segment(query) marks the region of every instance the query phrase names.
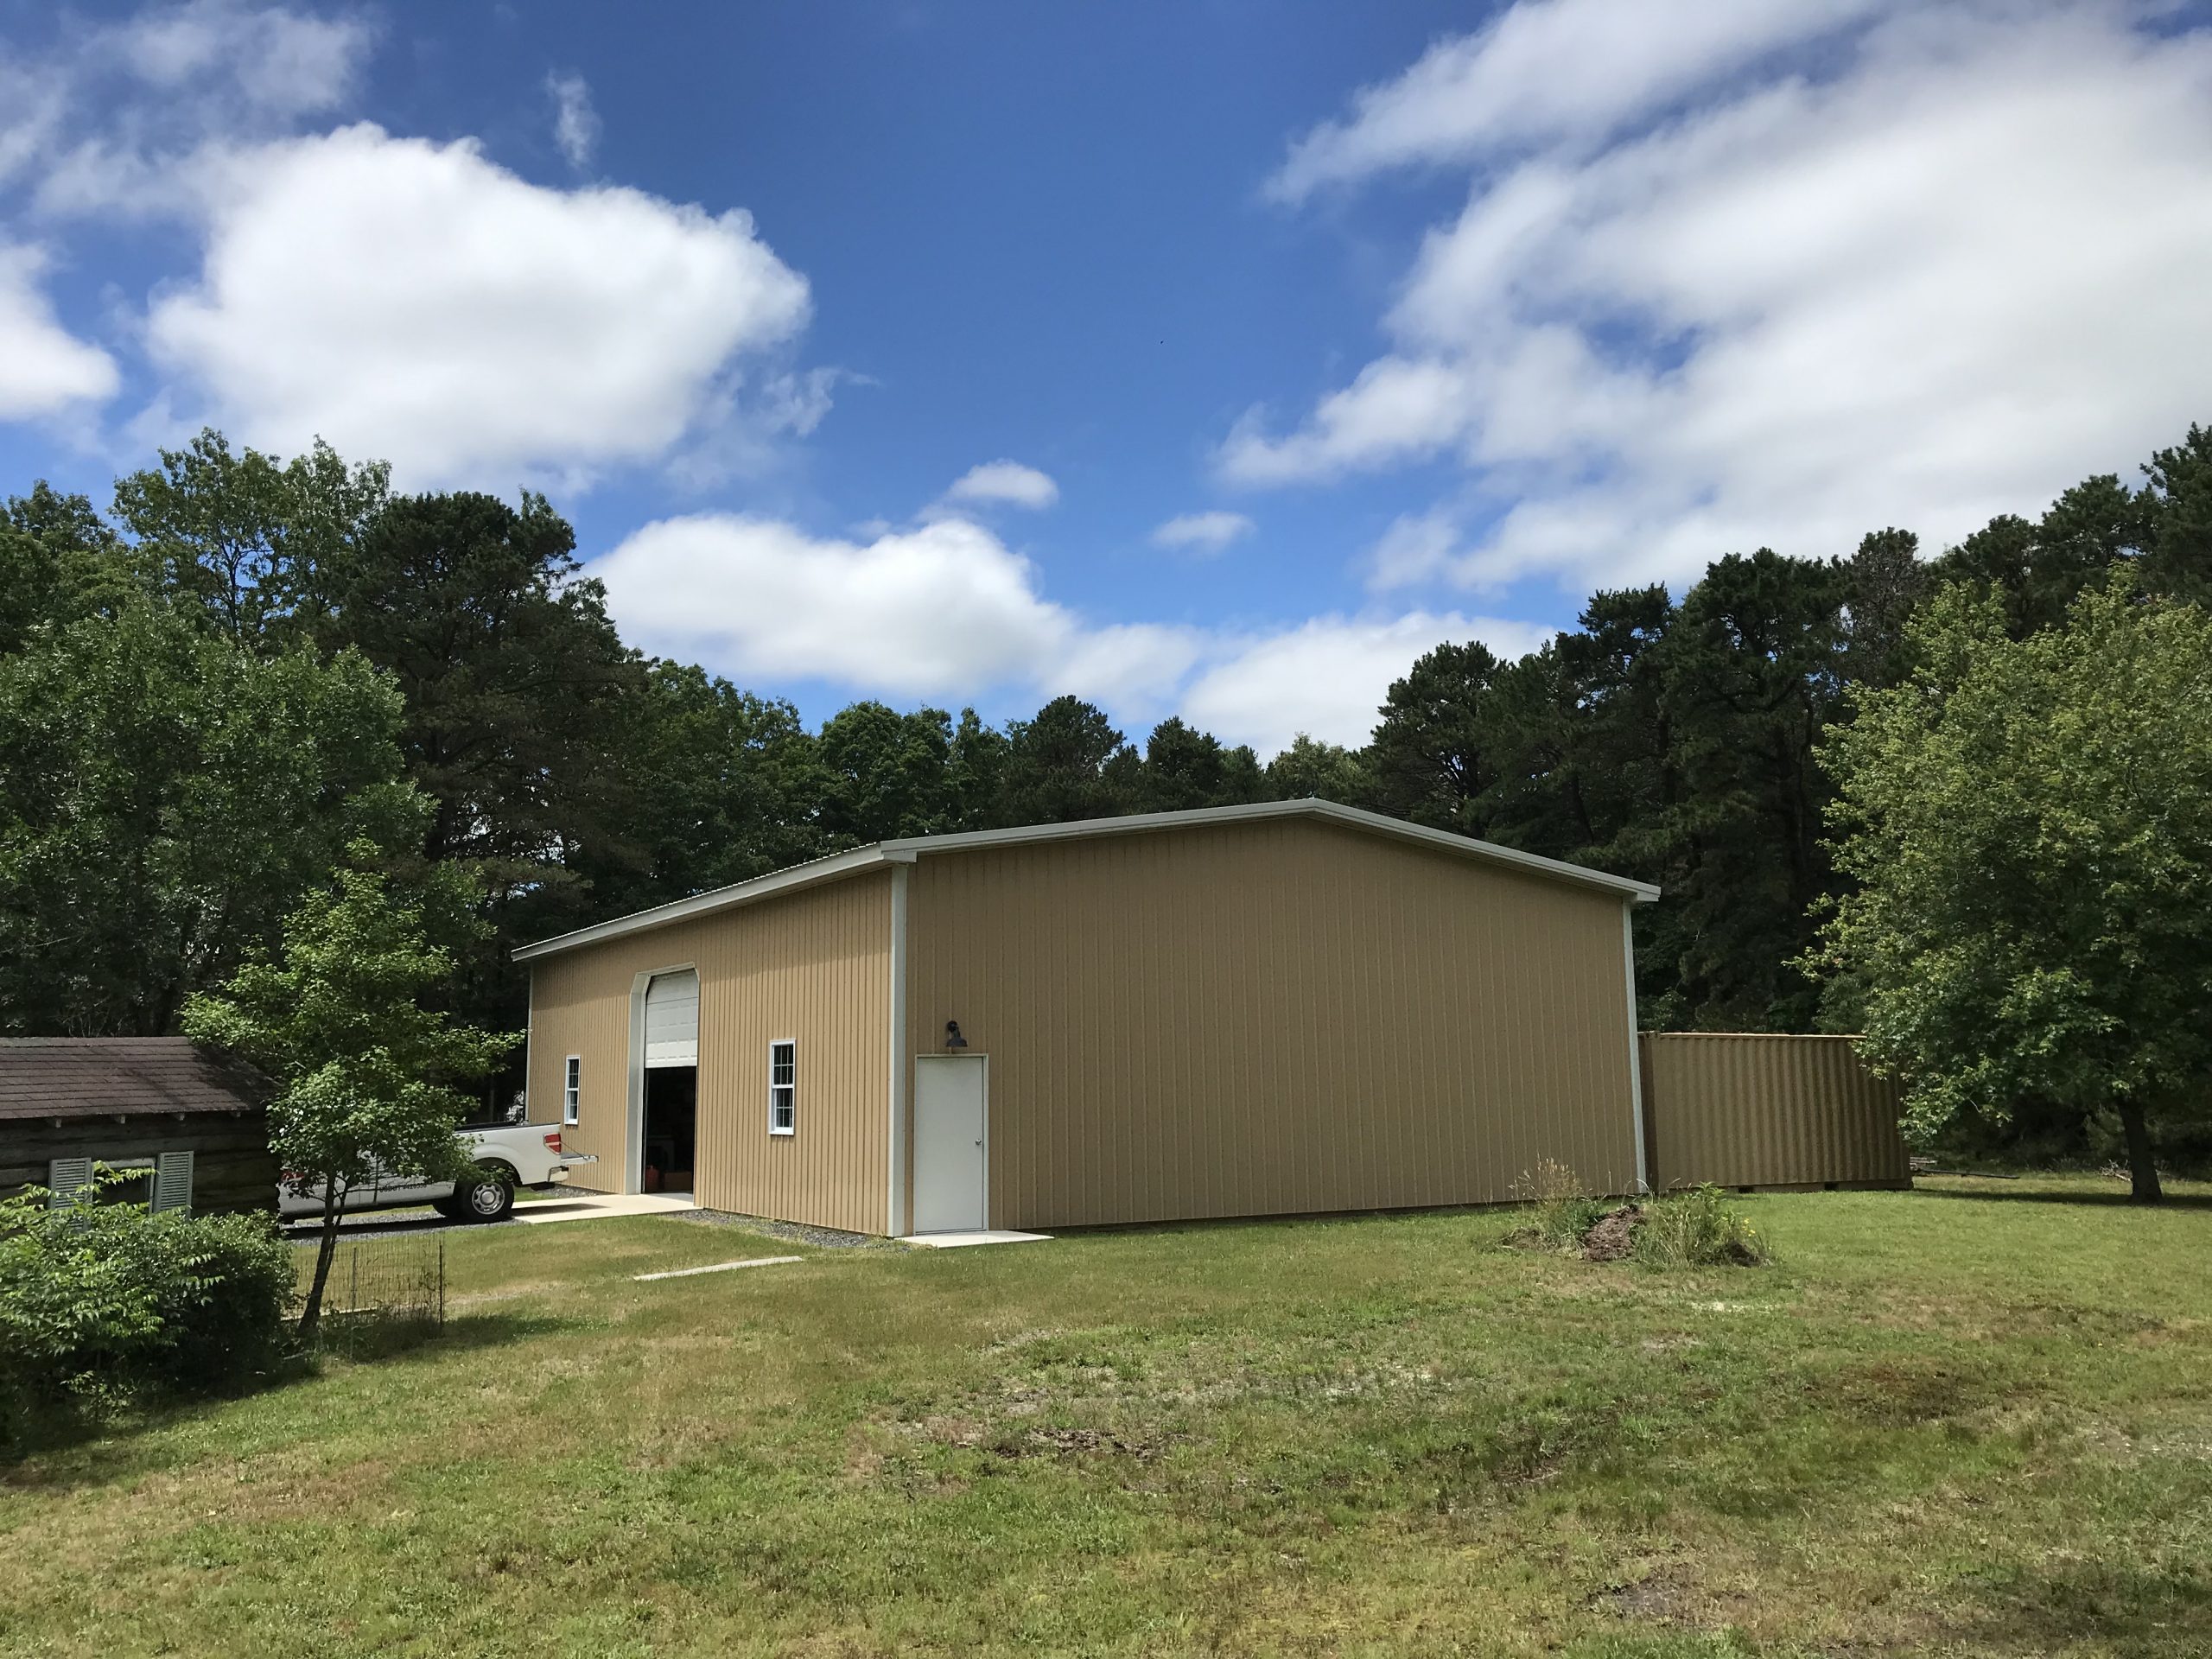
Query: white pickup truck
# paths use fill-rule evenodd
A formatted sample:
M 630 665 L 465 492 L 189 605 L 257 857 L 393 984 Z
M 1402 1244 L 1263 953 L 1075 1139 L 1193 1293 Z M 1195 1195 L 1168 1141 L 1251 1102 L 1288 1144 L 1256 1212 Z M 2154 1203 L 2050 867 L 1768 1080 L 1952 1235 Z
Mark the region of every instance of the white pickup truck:
M 594 1156 L 564 1154 L 559 1126 L 518 1123 L 462 1129 L 458 1133 L 475 1160 L 474 1173 L 460 1182 L 428 1182 L 386 1174 L 348 1190 L 342 1206 L 346 1213 L 429 1205 L 449 1219 L 486 1222 L 503 1220 L 512 1210 L 518 1188 L 550 1188 L 568 1181 L 571 1164 L 597 1161 Z M 286 1220 L 321 1216 L 324 1200 L 323 1184 L 287 1176 L 279 1184 L 279 1211 Z

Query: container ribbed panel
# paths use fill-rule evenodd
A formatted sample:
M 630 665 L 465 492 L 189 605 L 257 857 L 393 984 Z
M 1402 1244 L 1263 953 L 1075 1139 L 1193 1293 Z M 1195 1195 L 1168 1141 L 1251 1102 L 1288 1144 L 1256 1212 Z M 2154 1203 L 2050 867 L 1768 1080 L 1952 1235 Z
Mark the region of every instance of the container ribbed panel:
M 1640 1039 L 1653 1185 L 1662 1188 L 1701 1184 L 1758 1186 L 1906 1182 L 1910 1172 L 1898 1128 L 1903 1100 L 1896 1083 L 1873 1076 L 1857 1058 L 1852 1037 L 1728 1033 L 1646 1033 Z

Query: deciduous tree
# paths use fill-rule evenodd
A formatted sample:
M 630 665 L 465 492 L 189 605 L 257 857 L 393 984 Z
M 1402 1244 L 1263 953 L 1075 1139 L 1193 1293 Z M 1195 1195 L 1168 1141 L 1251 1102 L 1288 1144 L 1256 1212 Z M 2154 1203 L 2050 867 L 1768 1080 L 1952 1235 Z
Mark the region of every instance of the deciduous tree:
M 2061 626 L 2014 639 L 2002 601 L 1961 587 L 1936 596 L 1913 632 L 1920 664 L 1906 683 L 1866 696 L 1853 723 L 1831 730 L 1822 752 L 1840 791 L 1830 811 L 1839 868 L 1853 881 L 1823 927 L 1816 966 L 1854 980 L 1872 1056 L 1908 1080 L 1912 1123 L 1929 1134 L 1967 1114 L 2002 1125 L 2024 1099 L 2052 1103 L 2083 1120 L 2109 1113 L 2121 1130 L 2139 1201 L 2160 1197 L 2155 1149 L 2159 1125 L 2202 1121 L 2212 1096 L 2212 1027 L 2204 1008 L 2212 975 L 2212 616 L 2194 606 L 2139 598 L 2133 578 L 2122 573 L 2077 598 Z
M 1263 772 L 1267 791 L 1270 798 L 1287 800 L 1316 798 L 1352 806 L 1367 807 L 1374 792 L 1363 753 L 1299 733 L 1290 745 L 1268 763 Z
M 224 435 L 208 429 L 180 450 L 162 450 L 160 465 L 118 480 L 114 508 L 155 588 L 199 611 L 210 626 L 249 650 L 276 652 L 297 645 L 328 601 L 328 585 L 339 565 L 387 499 L 389 468 L 381 461 L 350 466 L 320 440 L 308 452 L 286 462 L 249 448 L 234 453 Z
M 137 601 L 112 618 L 92 617 L 35 639 L 28 649 L 0 658 L 0 1022 L 22 1033 L 156 1034 L 170 1033 L 185 997 L 225 976 L 275 936 L 282 918 L 356 836 L 402 846 L 418 835 L 425 803 L 404 783 L 397 739 L 404 711 L 392 683 L 351 652 L 326 662 L 308 651 L 258 658 L 169 609 Z

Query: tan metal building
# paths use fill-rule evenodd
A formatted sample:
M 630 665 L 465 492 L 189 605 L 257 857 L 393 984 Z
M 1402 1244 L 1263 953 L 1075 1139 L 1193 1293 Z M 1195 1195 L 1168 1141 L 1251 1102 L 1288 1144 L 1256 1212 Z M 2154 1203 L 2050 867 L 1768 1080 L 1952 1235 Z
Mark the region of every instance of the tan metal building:
M 1640 1191 L 1645 1176 L 1630 916 L 1653 887 L 1310 799 L 887 842 L 533 944 L 529 1083 L 534 1118 L 558 1101 L 570 1149 L 599 1157 L 576 1174 L 612 1192 L 685 1186 L 707 1207 L 892 1236 L 1502 1201 L 1541 1159 L 1566 1163 L 1595 1192 Z

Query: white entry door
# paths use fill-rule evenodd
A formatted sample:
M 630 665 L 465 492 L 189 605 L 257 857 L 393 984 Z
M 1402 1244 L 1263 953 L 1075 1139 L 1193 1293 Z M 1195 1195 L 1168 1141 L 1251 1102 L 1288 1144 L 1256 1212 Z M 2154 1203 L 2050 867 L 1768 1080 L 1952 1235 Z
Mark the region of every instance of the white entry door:
M 917 1058 L 914 1123 L 914 1232 L 979 1231 L 986 1227 L 986 1059 L 981 1056 Z

